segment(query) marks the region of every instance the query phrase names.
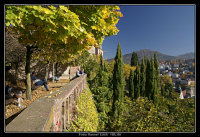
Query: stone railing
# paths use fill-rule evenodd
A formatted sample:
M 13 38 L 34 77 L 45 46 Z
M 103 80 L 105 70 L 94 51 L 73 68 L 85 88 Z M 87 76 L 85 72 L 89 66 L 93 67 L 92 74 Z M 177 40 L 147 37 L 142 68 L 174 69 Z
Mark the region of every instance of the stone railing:
M 77 98 L 82 92 L 86 87 L 86 79 L 87 75 L 86 74 L 75 79 L 58 90 L 50 94 L 35 101 L 23 111 L 11 122 L 6 126 L 6 132 L 61 132 L 66 131 L 66 129 L 70 126 L 69 124 L 71 119 L 73 115 L 73 109 Z

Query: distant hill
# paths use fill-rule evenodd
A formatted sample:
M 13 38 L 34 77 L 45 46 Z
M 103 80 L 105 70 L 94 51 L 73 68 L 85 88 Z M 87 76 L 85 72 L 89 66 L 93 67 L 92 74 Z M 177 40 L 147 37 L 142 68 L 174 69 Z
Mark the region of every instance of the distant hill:
M 157 55 L 158 61 L 172 60 L 179 59 L 190 59 L 194 58 L 194 53 L 188 53 L 177 56 L 172 56 L 161 53 L 157 51 Z M 136 51 L 136 52 L 138 56 L 140 62 L 141 60 L 144 56 L 147 56 L 150 60 L 151 56 L 153 56 L 156 51 L 154 51 L 147 49 L 141 49 L 143 50 Z M 129 64 L 130 64 L 131 60 L 132 53 L 127 54 L 123 55 L 123 59 L 124 63 Z M 110 62 L 114 59 L 107 59 L 108 62 Z
M 195 58 L 195 56 L 193 52 L 189 52 L 191 53 L 188 53 L 177 56 L 178 59 L 191 59 Z

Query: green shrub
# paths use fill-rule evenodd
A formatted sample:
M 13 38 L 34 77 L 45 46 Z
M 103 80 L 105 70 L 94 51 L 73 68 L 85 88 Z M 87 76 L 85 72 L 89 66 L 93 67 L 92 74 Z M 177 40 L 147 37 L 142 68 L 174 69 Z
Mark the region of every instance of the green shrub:
M 71 122 L 70 124 L 70 128 L 66 131 L 71 132 L 97 132 L 98 124 L 98 113 L 96 107 L 94 103 L 93 96 L 90 90 L 87 85 L 87 87 L 77 99 L 76 104 L 75 110 L 75 114 L 74 118 Z

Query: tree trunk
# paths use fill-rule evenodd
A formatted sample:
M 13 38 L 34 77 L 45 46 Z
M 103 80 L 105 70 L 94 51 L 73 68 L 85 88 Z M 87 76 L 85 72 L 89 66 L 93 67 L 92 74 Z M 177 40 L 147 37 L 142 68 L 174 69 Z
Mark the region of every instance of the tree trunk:
M 53 61 L 53 66 L 52 77 L 52 81 L 54 84 L 54 63 Z
M 30 67 L 31 55 L 32 51 L 31 53 L 31 48 L 28 44 L 28 46 L 26 46 L 27 50 L 26 55 L 26 64 L 25 68 L 26 78 L 26 99 L 30 100 L 32 98 L 31 89 L 31 82 L 30 71 Z
M 58 76 L 58 69 L 57 71 L 58 67 L 58 63 L 56 63 L 56 64 L 55 68 L 56 66 L 55 72 L 55 76 L 59 77 Z
M 71 66 L 70 64 L 69 73 L 69 81 L 71 79 L 70 74 L 71 74 L 70 70 L 71 72 Z
M 46 70 L 45 79 L 47 82 L 48 77 L 49 67 L 49 60 L 46 65 Z

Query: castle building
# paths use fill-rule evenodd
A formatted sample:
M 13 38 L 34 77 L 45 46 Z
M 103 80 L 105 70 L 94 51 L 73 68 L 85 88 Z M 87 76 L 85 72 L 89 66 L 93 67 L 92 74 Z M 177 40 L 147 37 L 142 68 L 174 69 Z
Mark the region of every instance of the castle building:
M 60 79 L 72 79 L 76 77 L 76 73 L 77 69 L 80 69 L 80 66 L 76 66 L 72 67 L 73 66 L 68 66 L 66 70 L 62 75 L 62 76 L 58 78 Z M 101 53 L 103 57 L 103 54 L 102 45 L 101 45 L 97 48 L 93 46 L 87 51 L 91 54 L 90 55 L 94 54 L 97 55 L 101 55 Z
M 101 55 L 101 53 L 103 57 L 103 54 L 102 45 L 101 45 L 97 48 L 93 46 L 92 45 L 91 49 L 88 50 L 88 51 L 90 54 Z

